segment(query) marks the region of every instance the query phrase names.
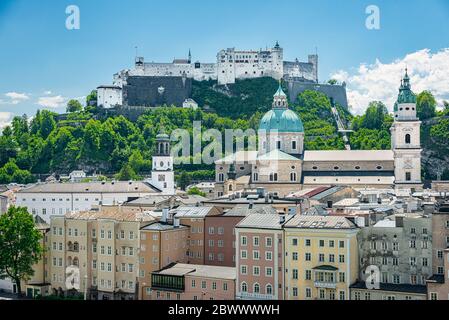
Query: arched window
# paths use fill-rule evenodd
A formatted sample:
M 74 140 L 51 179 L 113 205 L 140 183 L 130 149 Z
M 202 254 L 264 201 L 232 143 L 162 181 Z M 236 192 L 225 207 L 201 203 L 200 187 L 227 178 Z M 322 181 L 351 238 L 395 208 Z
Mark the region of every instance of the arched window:
M 221 182 L 225 181 L 224 180 L 224 174 L 223 173 L 219 173 L 218 177 L 218 181 Z
M 272 286 L 271 284 L 267 284 L 266 287 L 266 294 L 268 295 L 272 295 L 273 293 Z
M 278 174 L 276 173 L 270 173 L 270 180 L 271 182 L 278 181 Z
M 73 260 L 73 265 L 75 266 L 79 266 L 79 260 L 76 256 Z
M 228 190 L 231 191 L 233 191 L 233 189 L 232 185 L 229 185 L 229 186 Z
M 258 293 L 256 294 L 260 293 L 260 285 L 257 283 L 255 283 L 253 287 L 253 293 Z
M 411 138 L 410 134 L 406 134 L 405 137 L 405 142 L 406 144 L 410 144 L 411 142 Z
M 248 290 L 246 282 L 242 282 L 241 287 L 241 291 L 243 292 L 247 292 Z
M 74 242 L 73 247 L 73 251 L 78 252 L 79 250 L 79 243 L 78 242 Z

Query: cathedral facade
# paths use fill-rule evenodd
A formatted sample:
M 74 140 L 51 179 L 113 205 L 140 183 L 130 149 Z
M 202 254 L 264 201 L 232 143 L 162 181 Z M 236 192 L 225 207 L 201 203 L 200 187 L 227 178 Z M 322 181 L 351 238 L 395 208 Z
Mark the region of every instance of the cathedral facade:
M 414 190 L 422 189 L 421 170 L 420 123 L 416 115 L 416 97 L 411 89 L 407 71 L 402 81 L 394 111 L 394 122 L 391 128 L 392 150 L 350 150 L 312 151 L 304 150 L 304 126 L 299 116 L 293 111 L 289 109 L 287 97 L 280 86 L 273 98 L 272 109 L 265 114 L 260 123 L 258 151 L 239 151 L 215 162 L 216 170 L 216 196 L 219 197 L 243 188 L 264 188 L 266 191 L 282 197 L 306 187 L 313 187 L 335 185 L 345 185 L 357 188 L 402 188 Z

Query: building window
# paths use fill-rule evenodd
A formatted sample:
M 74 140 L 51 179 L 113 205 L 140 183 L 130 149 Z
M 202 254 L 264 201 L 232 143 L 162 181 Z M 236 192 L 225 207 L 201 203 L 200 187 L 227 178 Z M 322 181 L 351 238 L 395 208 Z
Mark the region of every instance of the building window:
M 258 173 L 254 173 L 253 176 L 253 181 L 257 182 L 259 179 L 259 177 Z
M 224 174 L 223 173 L 219 173 L 218 176 L 218 181 L 220 182 L 224 182 Z
M 241 291 L 243 292 L 247 292 L 247 286 L 246 282 L 242 282 L 241 287 Z
M 260 237 L 257 236 L 253 237 L 253 246 L 259 246 L 259 238 Z
M 405 144 L 410 144 L 411 142 L 411 138 L 410 134 L 406 134 L 405 137 Z
M 295 150 L 297 149 L 297 143 L 294 139 L 292 142 L 292 149 Z
M 259 276 L 260 274 L 260 267 L 258 266 L 253 266 L 253 276 Z
M 255 283 L 253 287 L 253 291 L 255 294 L 259 294 L 260 292 L 260 285 L 257 283 Z
M 270 173 L 270 174 L 269 178 L 271 182 L 279 181 L 278 180 L 278 174 L 276 173 Z
M 242 246 L 246 246 L 247 244 L 247 237 L 246 236 L 242 236 L 241 239 L 241 244 Z
M 298 278 L 298 269 L 293 269 L 292 272 L 292 279 L 297 280 Z
M 411 181 L 411 172 L 406 172 L 405 175 L 406 178 L 404 179 L 407 181 Z
M 271 284 L 267 284 L 266 287 L 266 294 L 268 295 L 272 295 L 273 292 Z
M 290 179 L 292 182 L 296 182 L 297 180 L 297 174 L 294 172 L 293 171 L 290 175 Z

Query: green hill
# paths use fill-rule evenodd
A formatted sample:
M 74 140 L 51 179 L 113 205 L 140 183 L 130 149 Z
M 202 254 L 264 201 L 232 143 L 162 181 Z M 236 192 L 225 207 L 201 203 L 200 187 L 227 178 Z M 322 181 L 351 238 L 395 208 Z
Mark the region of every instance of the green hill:
M 90 94 L 85 108 L 68 114 L 63 117 L 46 110 L 38 111 L 30 122 L 26 116 L 13 118 L 12 125 L 4 128 L 0 140 L 0 183 L 16 182 L 21 183 L 32 182 L 38 174 L 65 173 L 78 169 L 110 175 L 119 173 L 116 178 L 126 180 L 147 173 L 151 170 L 151 158 L 156 134 L 162 130 L 169 133 L 178 128 L 187 129 L 192 137 L 192 121 L 201 121 L 203 130 L 214 128 L 222 132 L 226 129 L 257 129 L 261 118 L 271 107 L 273 95 L 279 83 L 271 78 L 256 79 L 239 81 L 232 85 L 218 87 L 215 82 L 195 82 L 193 88 L 193 97 L 205 111 L 171 107 L 157 108 L 148 111 L 133 122 L 122 116 L 102 117 L 91 101 L 94 94 Z M 325 95 L 314 91 L 306 91 L 298 96 L 297 102 L 290 104 L 290 108 L 299 114 L 305 126 L 305 150 L 344 149 L 343 140 L 339 134 L 333 116 L 330 101 Z M 448 149 L 449 111 L 436 112 L 429 93 L 422 93 L 423 99 L 418 99 L 418 109 L 421 117 L 425 117 L 423 124 L 423 177 L 436 179 L 438 173 L 449 180 L 449 153 Z M 349 138 L 352 149 L 390 149 L 390 136 L 389 129 L 393 120 L 382 103 L 373 101 L 362 116 L 353 116 L 346 109 L 336 106 L 346 127 L 354 129 Z M 176 166 L 176 172 L 189 174 L 189 180 L 214 179 L 213 165 L 185 165 Z M 204 147 L 210 142 L 203 142 Z

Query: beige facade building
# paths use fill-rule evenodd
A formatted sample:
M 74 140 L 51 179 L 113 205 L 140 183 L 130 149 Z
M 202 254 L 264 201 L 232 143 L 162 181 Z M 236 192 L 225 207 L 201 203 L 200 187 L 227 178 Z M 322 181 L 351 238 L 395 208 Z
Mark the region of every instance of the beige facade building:
M 49 277 L 53 294 L 63 294 L 68 295 L 85 293 L 90 299 L 136 299 L 137 282 L 139 266 L 140 228 L 154 221 L 152 217 L 140 212 L 134 212 L 122 211 L 120 206 L 116 210 L 94 211 L 82 212 L 52 217 L 48 237 L 47 256 L 49 267 Z

